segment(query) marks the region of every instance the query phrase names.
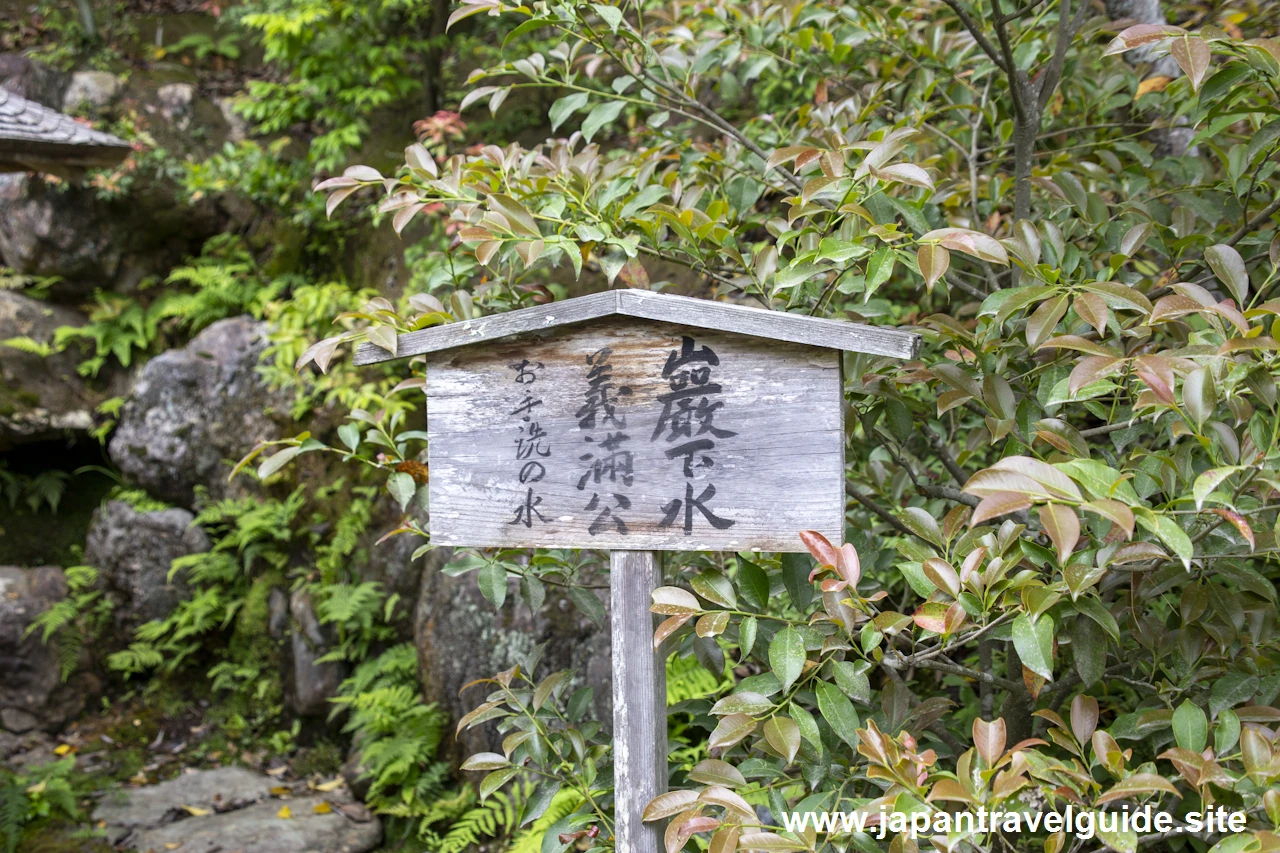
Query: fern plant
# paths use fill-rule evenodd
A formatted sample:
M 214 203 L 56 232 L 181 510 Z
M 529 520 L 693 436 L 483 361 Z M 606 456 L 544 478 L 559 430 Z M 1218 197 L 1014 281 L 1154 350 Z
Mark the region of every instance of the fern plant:
M 75 767 L 75 757 L 69 757 L 42 766 L 26 769 L 20 775 L 0 766 L 0 848 L 6 853 L 16 853 L 24 826 L 33 821 L 54 816 L 74 819 L 78 817 L 77 796 L 69 778 Z
M 447 832 L 431 848 L 434 853 L 461 853 L 473 849 L 485 840 L 504 839 L 515 833 L 525 806 L 533 790 L 531 782 L 523 785 L 514 785 L 507 791 L 500 791 L 492 794 L 483 802 L 463 814 L 454 821 Z
M 440 709 L 421 700 L 416 651 L 410 643 L 390 647 L 379 656 L 361 663 L 339 689 L 333 714 L 348 713 L 344 729 L 362 748 L 361 761 L 371 785 L 365 801 L 376 811 L 423 839 L 429 836 L 428 827 L 445 816 L 437 804 L 449 780 L 451 768 L 448 762 L 435 760 L 449 718 Z
M 162 300 L 162 314 L 176 318 L 185 331 L 194 333 L 221 319 L 247 313 L 257 317 L 263 316 L 265 305 L 287 289 L 288 281 L 282 277 L 265 282 L 254 260 L 236 234 L 222 234 L 210 239 L 204 246 L 200 255 L 189 264 L 172 270 L 165 283 L 169 285 L 184 285 L 190 288 L 190 292 L 169 292 Z
M 184 556 L 173 562 L 168 579 L 181 574 L 192 589 L 191 596 L 178 604 L 167 617 L 140 625 L 130 646 L 108 657 L 109 666 L 127 677 L 156 669 L 168 675 L 181 670 L 204 645 L 208 635 L 228 630 L 252 590 L 254 579 L 270 575 L 281 581 L 295 539 L 308 534 L 295 532 L 295 524 L 306 502 L 301 487 L 284 500 L 225 499 L 205 505 L 194 520 L 208 531 L 215 544 L 209 551 Z
M 71 476 L 68 472 L 55 469 L 44 469 L 33 476 L 10 470 L 4 461 L 0 459 L 0 496 L 12 510 L 21 502 L 25 503 L 33 513 L 40 511 L 41 507 L 47 506 L 51 513 L 56 513 Z
M 68 595 L 39 614 L 26 629 L 24 637 L 40 631 L 42 643 L 47 644 L 56 636 L 59 656 L 61 678 L 65 682 L 76 669 L 85 642 L 95 640 L 107 626 L 114 605 L 110 599 L 103 596 L 101 590 L 96 588 L 99 574 L 97 570 L 88 566 L 75 566 L 64 570 L 68 586 Z

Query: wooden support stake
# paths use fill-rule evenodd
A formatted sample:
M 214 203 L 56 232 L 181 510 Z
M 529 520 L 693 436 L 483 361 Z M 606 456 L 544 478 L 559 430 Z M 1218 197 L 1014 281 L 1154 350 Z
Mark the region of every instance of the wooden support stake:
M 652 646 L 656 619 L 650 612 L 651 593 L 663 584 L 661 553 L 649 551 L 611 551 L 612 684 L 615 785 L 615 832 L 617 853 L 659 853 L 663 850 L 662 829 L 658 824 L 645 824 L 640 820 L 646 804 L 667 789 L 667 748 L 665 666 Z

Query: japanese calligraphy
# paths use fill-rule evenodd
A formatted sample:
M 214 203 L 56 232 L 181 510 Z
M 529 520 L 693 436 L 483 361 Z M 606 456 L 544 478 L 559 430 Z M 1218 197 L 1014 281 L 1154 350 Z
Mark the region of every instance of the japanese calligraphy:
M 535 490 L 535 485 L 545 478 L 547 471 L 544 460 L 551 456 L 551 448 L 548 441 L 548 432 L 537 422 L 538 407 L 543 405 L 543 401 L 526 389 L 522 400 L 508 415 L 519 418 L 518 436 L 514 440 L 516 447 L 514 459 L 522 464 L 519 469 L 519 482 L 526 487 L 508 524 L 531 528 L 535 521 L 545 524 L 549 520 L 539 509 L 543 499 Z M 538 372 L 544 369 L 543 363 L 524 360 L 508 365 L 515 373 L 514 382 L 518 385 L 528 387 L 538 380 Z
M 613 377 L 612 348 L 606 347 L 586 356 L 587 373 L 587 387 L 582 404 L 575 415 L 583 435 L 584 451 L 578 459 L 584 465 L 575 486 L 579 491 L 592 493 L 583 510 L 595 514 L 587 532 L 594 537 L 606 531 L 626 536 L 629 530 L 623 514 L 632 507 L 626 491 L 634 482 L 633 452 L 625 447 L 631 438 L 625 431 L 626 417 L 618 411 L 619 399 L 631 396 L 632 390 L 629 386 L 616 384 Z
M 718 531 L 735 525 L 734 520 L 718 516 L 709 505 L 716 493 L 716 487 L 708 482 L 699 490 L 694 481 L 709 478 L 715 463 L 716 440 L 733 438 L 737 433 L 716 425 L 715 417 L 725 404 L 717 398 L 724 389 L 713 380 L 713 369 L 720 364 L 719 358 L 709 346 L 698 348 L 692 336 L 683 336 L 680 350 L 670 351 L 662 373 L 670 390 L 656 398 L 662 409 L 649 441 L 666 443 L 665 455 L 668 460 L 679 460 L 686 481 L 683 495 L 674 498 L 662 507 L 664 515 L 658 527 L 669 527 L 678 523 L 685 535 L 691 535 L 698 515 Z

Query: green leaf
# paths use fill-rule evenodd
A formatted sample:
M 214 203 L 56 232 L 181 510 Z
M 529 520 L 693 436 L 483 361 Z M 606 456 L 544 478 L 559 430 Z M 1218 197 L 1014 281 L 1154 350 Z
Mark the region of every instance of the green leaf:
M 624 101 L 610 101 L 594 107 L 584 121 L 581 128 L 584 139 L 589 142 L 593 139 L 594 135 L 605 125 L 616 119 L 625 105 Z
M 417 489 L 417 483 L 410 474 L 403 472 L 395 472 L 389 478 L 387 484 L 388 491 L 400 506 L 402 512 L 407 511 L 408 506 L 415 496 Z
M 1117 643 L 1121 641 L 1119 626 L 1114 617 L 1098 599 L 1088 596 L 1082 596 L 1075 603 L 1077 610 L 1091 619 L 1107 632 L 1109 637 Z
M 732 584 L 724 575 L 713 569 L 708 569 L 690 579 L 690 584 L 695 592 L 703 598 L 719 606 L 730 609 L 737 609 L 737 603 Z
M 1214 737 L 1215 752 L 1219 755 L 1227 754 L 1238 742 L 1241 731 L 1241 725 L 1238 715 L 1233 711 L 1228 709 L 1220 712 L 1218 716 Z
M 763 733 L 767 742 L 779 753 L 784 756 L 790 765 L 799 749 L 801 740 L 801 733 L 799 727 L 793 719 L 782 715 L 775 715 L 766 722 L 763 729 Z
M 739 588 L 746 602 L 752 607 L 758 610 L 762 610 L 767 606 L 770 595 L 770 585 L 767 573 L 759 566 L 739 556 L 737 562 L 738 569 L 737 576 Z
M 786 553 L 781 556 L 782 580 L 795 608 L 802 613 L 807 612 L 814 596 L 813 584 L 809 581 L 809 576 L 812 566 L 810 559 L 807 555 L 796 553 Z
M 860 719 L 850 700 L 834 685 L 827 682 L 819 682 L 816 689 L 819 710 L 840 739 L 856 750 L 859 739 L 856 731 L 860 726 Z
M 519 825 L 524 826 L 538 819 L 545 813 L 559 791 L 562 783 L 558 780 L 544 780 L 538 786 L 533 795 L 526 804 L 524 812 Z
M 1246 307 L 1246 300 L 1249 289 L 1249 278 L 1243 258 L 1235 248 L 1222 244 L 1209 246 L 1204 252 L 1204 258 L 1217 278 L 1225 285 L 1235 298 L 1238 307 Z
M 303 446 L 288 446 L 268 458 L 259 466 L 257 474 L 260 480 L 264 480 L 281 469 L 293 459 L 303 452 Z M 409 478 L 412 483 L 412 477 Z
M 1104 630 L 1095 621 L 1085 618 L 1077 618 L 1072 627 L 1071 635 L 1072 641 L 1071 646 L 1075 669 L 1085 687 L 1096 684 L 1104 675 L 1107 647 L 1107 640 Z
M 337 431 L 340 439 L 351 451 L 355 451 L 358 447 L 360 443 L 361 431 L 358 425 L 354 423 L 346 423 L 339 427 Z
M 896 252 L 891 248 L 886 246 L 876 251 L 871 257 L 867 264 L 866 281 L 864 293 L 864 302 L 870 299 L 873 293 L 891 277 L 896 264 Z
M 1203 710 L 1189 700 L 1184 700 L 1182 704 L 1175 710 L 1172 723 L 1175 739 L 1179 747 L 1198 753 L 1202 752 L 1207 744 L 1208 734 L 1208 720 Z
M 1257 689 L 1257 679 L 1249 675 L 1237 672 L 1231 672 L 1219 678 L 1213 685 L 1210 691 L 1209 705 L 1211 714 L 1217 715 L 1226 710 L 1235 707 L 1252 698 Z
M 569 591 L 569 596 L 574 605 L 595 624 L 597 628 L 603 628 L 606 620 L 606 613 L 605 606 L 596 595 L 589 590 L 578 586 L 572 586 Z
M 871 699 L 871 690 L 868 677 L 864 669 L 860 669 L 858 665 L 848 661 L 838 661 L 832 664 L 837 686 L 850 698 L 867 705 Z
M 794 702 L 789 707 L 789 712 L 799 731 L 803 740 L 807 742 L 820 754 L 823 750 L 823 746 L 820 731 L 815 720 L 808 710 Z
M 487 600 L 500 609 L 504 604 L 507 593 L 507 571 L 501 564 L 494 562 L 483 566 L 478 573 L 478 582 L 480 590 Z
M 1012 634 L 1015 647 L 1024 666 L 1049 681 L 1053 680 L 1052 656 L 1053 652 L 1054 624 L 1052 617 L 1044 615 L 1034 622 L 1026 615 L 1020 615 L 1013 621 Z
M 623 20 L 623 13 L 618 7 L 596 4 L 592 4 L 592 7 L 609 26 L 612 32 L 616 34 L 619 26 Z
M 585 92 L 576 92 L 560 98 L 553 103 L 549 111 L 550 126 L 553 131 L 557 130 L 560 125 L 574 113 L 587 105 L 589 98 L 589 94 Z
M 519 768 L 510 767 L 491 772 L 482 781 L 479 788 L 481 802 L 508 782 L 519 772 Z
M 771 668 L 786 692 L 802 673 L 806 655 L 803 638 L 793 627 L 788 626 L 775 635 L 769 646 L 768 655 Z
M 739 629 L 739 644 L 743 662 L 747 659 L 755 643 L 757 628 L 757 621 L 755 617 L 745 617 L 742 622 Z
M 1226 466 L 1207 470 L 1197 477 L 1193 486 L 1193 494 L 1197 509 L 1201 508 L 1204 502 L 1217 488 L 1224 481 L 1233 474 L 1242 469 L 1238 466 Z

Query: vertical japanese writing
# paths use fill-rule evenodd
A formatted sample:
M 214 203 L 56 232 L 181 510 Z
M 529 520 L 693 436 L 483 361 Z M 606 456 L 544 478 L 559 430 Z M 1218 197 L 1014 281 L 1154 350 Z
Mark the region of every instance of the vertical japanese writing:
M 612 349 L 605 347 L 587 356 L 587 386 L 582 405 L 574 415 L 583 434 L 584 451 L 579 458 L 584 465 L 576 486 L 579 491 L 592 493 L 583 510 L 595 515 L 588 528 L 589 535 L 595 536 L 605 532 L 627 535 L 628 529 L 624 513 L 632 507 L 627 492 L 634 480 L 632 451 L 625 448 L 631 437 L 625 433 L 625 415 L 618 412 L 619 399 L 633 394 L 629 386 L 616 384 L 613 376 Z
M 738 433 L 715 426 L 716 414 L 725 404 L 717 398 L 722 392 L 721 386 L 712 381 L 712 369 L 720 364 L 718 356 L 708 345 L 698 348 L 693 337 L 683 336 L 680 350 L 670 351 L 661 376 L 668 381 L 670 391 L 656 398 L 663 407 L 650 441 L 662 441 L 668 445 L 665 454 L 668 460 L 682 460 L 682 470 L 686 480 L 683 497 L 675 497 L 663 507 L 664 515 L 658 526 L 669 527 L 678 523 L 686 536 L 692 534 L 697 512 L 715 529 L 722 530 L 735 525 L 734 520 L 719 516 L 709 507 L 717 489 L 710 481 L 715 462 L 715 440 L 733 437 Z
M 536 520 L 544 524 L 549 520 L 538 511 L 543 499 L 535 492 L 535 485 L 545 478 L 547 471 L 545 462 L 551 455 L 551 448 L 545 441 L 547 433 L 537 420 L 543 401 L 531 387 L 538 379 L 538 374 L 544 367 L 543 363 L 524 359 L 508 366 L 515 372 L 514 383 L 523 389 L 523 398 L 517 407 L 510 412 L 510 416 L 520 418 L 519 435 L 513 440 L 516 446 L 515 460 L 520 463 L 518 478 L 525 491 L 508 524 L 515 525 L 521 524 L 530 529 Z

